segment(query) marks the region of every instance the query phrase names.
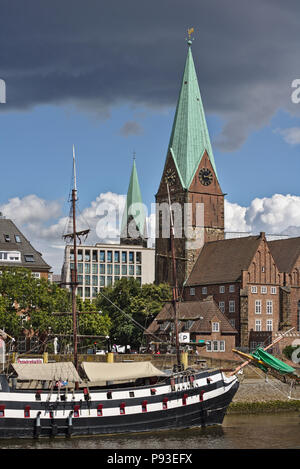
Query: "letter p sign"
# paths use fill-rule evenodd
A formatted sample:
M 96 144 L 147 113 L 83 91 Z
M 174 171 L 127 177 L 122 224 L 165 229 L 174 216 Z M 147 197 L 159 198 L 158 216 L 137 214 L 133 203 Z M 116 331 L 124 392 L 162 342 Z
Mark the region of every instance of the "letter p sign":
M 6 103 L 6 85 L 4 80 L 2 79 L 0 79 L 0 104 Z

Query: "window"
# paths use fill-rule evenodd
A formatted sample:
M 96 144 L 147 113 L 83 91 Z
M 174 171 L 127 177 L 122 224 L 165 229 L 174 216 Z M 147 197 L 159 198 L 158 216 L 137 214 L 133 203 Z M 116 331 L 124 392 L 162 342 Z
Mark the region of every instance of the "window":
M 129 265 L 129 275 L 134 275 L 134 265 Z
M 98 292 L 98 288 L 96 287 L 92 287 L 92 297 L 95 298 L 97 297 Z
M 230 285 L 229 288 L 229 292 L 235 292 L 235 285 Z
M 122 251 L 122 263 L 125 263 L 126 265 L 127 261 L 127 253 L 126 251 Z
M 206 344 L 206 351 L 210 351 L 209 352 L 212 350 L 211 345 L 211 341 L 207 341 Z
M 88 297 L 89 299 L 90 295 L 90 287 L 85 287 L 85 297 Z
M 263 272 L 265 272 L 265 267 L 263 265 L 261 268 L 262 273 Z
M 257 314 L 261 314 L 261 300 L 255 300 L 255 313 Z
M 271 286 L 271 294 L 276 294 L 277 292 L 277 288 L 273 286 L 272 288 Z
M 266 313 L 269 314 L 273 314 L 273 301 L 271 300 L 267 300 L 266 305 Z
M 93 286 L 97 286 L 98 284 L 98 277 L 97 275 L 93 275 L 92 278 L 92 284 Z
M 219 293 L 224 293 L 225 291 L 225 286 L 220 286 L 219 289 Z
M 82 284 L 83 282 L 83 276 L 81 275 L 77 275 L 77 280 L 78 284 Z
M 137 264 L 141 264 L 141 257 L 142 253 L 140 252 L 136 252 L 136 262 Z
M 235 327 L 235 319 L 229 319 L 229 321 L 232 327 Z
M 112 251 L 107 251 L 107 262 L 110 263 L 112 262 Z
M 142 267 L 141 265 L 137 265 L 136 268 L 136 275 L 141 275 L 142 273 L 142 269 L 141 271 Z
M 10 242 L 10 235 L 6 234 L 4 234 L 5 243 L 6 242 Z
M 225 313 L 225 303 L 226 302 L 222 301 L 220 302 L 219 303 L 219 308 L 222 313 Z
M 85 273 L 88 274 L 90 273 L 90 264 L 86 263 L 85 264 Z
M 111 286 L 112 284 L 112 276 L 107 276 L 107 286 Z
M 185 322 L 185 329 L 187 330 L 191 328 L 193 326 L 194 322 L 193 320 L 189 320 Z
M 261 320 L 256 320 L 255 323 L 255 331 L 261 331 Z
M 99 268 L 100 270 L 100 274 L 105 274 L 105 264 L 100 264 Z
M 207 287 L 202 287 L 202 294 L 207 294 Z
M 83 265 L 84 264 L 80 263 L 78 265 L 78 273 L 82 274 L 83 272 Z M 74 263 L 72 268 L 71 266 L 71 269 L 74 269 Z
M 122 275 L 127 275 L 127 265 L 122 265 Z
M 119 263 L 120 261 L 120 253 L 119 251 L 115 251 L 114 254 L 114 261 L 115 263 Z
M 98 265 L 96 264 L 92 264 L 92 272 L 93 274 L 97 274 L 98 272 Z
M 129 263 L 134 263 L 134 252 L 129 252 Z
M 8 262 L 21 262 L 21 253 L 18 251 L 0 251 L 0 260 L 2 260 Z
M 257 291 L 257 286 L 251 286 L 251 293 L 255 293 L 256 295 Z
M 219 343 L 219 350 L 220 352 L 224 352 L 225 350 L 225 341 L 221 340 Z
M 105 252 L 106 251 L 102 250 L 100 252 L 100 262 L 105 262 Z
M 97 250 L 93 250 L 92 253 L 92 260 L 93 262 L 97 262 L 98 258 L 98 252 Z
M 112 269 L 112 265 L 108 264 L 107 267 L 107 274 L 111 275 L 113 273 Z
M 116 275 L 120 275 L 120 265 L 114 265 L 114 274 Z
M 19 235 L 15 235 L 15 239 L 16 243 L 21 243 L 21 239 Z
M 190 288 L 190 295 L 193 296 L 195 295 L 195 288 Z
M 85 275 L 85 283 L 86 285 L 90 285 L 90 275 Z
M 235 312 L 235 300 L 230 300 L 229 303 L 229 312 L 231 313 Z
M 268 319 L 266 323 L 266 327 L 267 331 L 272 331 L 273 329 L 273 323 L 272 319 Z
M 100 287 L 104 287 L 105 285 L 105 276 L 100 276 Z
M 40 277 L 40 272 L 32 272 L 32 276 L 37 279 L 41 278 Z
M 31 255 L 27 254 L 29 255 L 24 255 L 24 258 L 26 262 L 34 262 L 34 255 L 30 254 Z
M 218 351 L 219 349 L 219 341 L 213 341 L 213 351 Z
M 86 262 L 90 262 L 90 250 L 85 250 L 85 260 Z
M 78 250 L 77 256 L 77 260 L 79 261 L 83 261 L 83 257 L 82 250 Z M 74 260 L 74 252 L 73 255 L 72 260 Z M 72 251 L 70 252 L 72 253 Z M 72 254 L 70 255 L 72 256 Z
M 212 332 L 219 332 L 219 322 L 212 322 Z
M 267 292 L 267 287 L 265 286 L 261 286 L 261 292 L 262 294 L 266 294 Z

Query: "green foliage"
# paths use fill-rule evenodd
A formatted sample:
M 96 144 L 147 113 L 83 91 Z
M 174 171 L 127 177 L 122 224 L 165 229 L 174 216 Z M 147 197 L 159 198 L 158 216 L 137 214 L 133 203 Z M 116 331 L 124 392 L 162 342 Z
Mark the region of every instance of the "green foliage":
M 5 269 L 0 277 L 0 328 L 4 329 L 10 335 L 16 338 L 23 333 L 38 336 L 42 342 L 46 340 L 49 330 L 53 334 L 61 334 L 72 335 L 73 328 L 71 315 L 54 315 L 53 312 L 71 312 L 71 300 L 69 291 L 61 288 L 55 284 L 43 279 L 35 279 L 27 269 L 14 269 Z M 85 315 L 79 315 L 79 328 L 80 334 L 108 335 L 111 322 L 108 315 L 101 315 L 87 314 Z M 95 311 L 95 305 L 89 301 L 83 302 L 78 297 L 77 306 L 79 311 Z
M 95 302 L 97 310 L 102 311 L 102 314 L 108 314 L 111 321 L 110 337 L 114 343 L 123 345 L 130 344 L 132 348 L 139 348 L 142 342 L 144 332 L 122 313 L 122 311 L 131 317 L 146 329 L 161 309 L 165 301 L 171 300 L 171 291 L 169 285 L 165 284 L 158 285 L 150 284 L 140 286 L 138 282 L 134 279 L 121 278 L 114 286 L 108 287 L 103 290 L 103 295 L 99 294 Z

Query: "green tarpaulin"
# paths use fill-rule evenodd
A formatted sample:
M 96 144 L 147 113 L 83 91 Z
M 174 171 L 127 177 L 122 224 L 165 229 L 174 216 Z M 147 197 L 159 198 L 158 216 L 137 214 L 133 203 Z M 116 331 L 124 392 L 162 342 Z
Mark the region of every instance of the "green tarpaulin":
M 267 365 L 283 374 L 290 373 L 294 373 L 295 369 L 268 353 L 261 348 L 257 348 L 255 352 L 251 354 L 256 359 L 260 360 Z M 266 369 L 263 365 L 257 365 L 259 366 L 266 371 L 267 371 L 267 367 Z

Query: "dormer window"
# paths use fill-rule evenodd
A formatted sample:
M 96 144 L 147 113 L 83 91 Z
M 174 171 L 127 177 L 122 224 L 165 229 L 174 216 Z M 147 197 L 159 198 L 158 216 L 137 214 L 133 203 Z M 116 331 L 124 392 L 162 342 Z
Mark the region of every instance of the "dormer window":
M 19 235 L 15 235 L 15 239 L 16 243 L 21 243 L 21 239 Z
M 6 242 L 10 242 L 10 235 L 6 234 L 4 234 L 5 243 Z
M 212 322 L 212 332 L 219 332 L 220 329 L 219 322 Z
M 26 255 L 24 255 L 24 258 L 26 262 L 34 262 L 34 255 L 30 254 Z

